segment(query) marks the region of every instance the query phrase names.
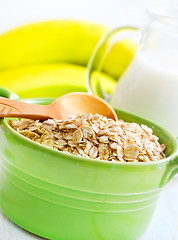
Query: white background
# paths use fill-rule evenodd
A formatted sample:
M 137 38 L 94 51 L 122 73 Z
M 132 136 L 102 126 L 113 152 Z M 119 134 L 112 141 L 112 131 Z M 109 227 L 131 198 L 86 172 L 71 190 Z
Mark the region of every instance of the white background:
M 114 27 L 122 25 L 131 25 L 142 26 L 144 22 L 145 17 L 145 9 L 150 8 L 156 5 L 161 6 L 167 5 L 175 7 L 178 6 L 178 0 L 0 0 L 0 32 L 4 31 L 15 26 L 34 21 L 53 19 L 77 19 L 97 22 L 106 24 L 110 25 Z

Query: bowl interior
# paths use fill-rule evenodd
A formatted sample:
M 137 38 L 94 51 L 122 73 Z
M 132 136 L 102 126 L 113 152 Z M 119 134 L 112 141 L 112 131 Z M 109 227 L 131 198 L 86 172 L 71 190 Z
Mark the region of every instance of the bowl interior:
M 163 143 L 167 145 L 165 152 L 166 156 L 168 157 L 176 152 L 178 147 L 177 145 L 177 141 L 175 137 L 165 129 L 161 127 L 154 123 L 153 123 L 146 119 L 134 114 L 124 111 L 117 109 L 115 109 L 116 112 L 118 116 L 118 118 L 122 119 L 127 122 L 135 122 L 141 125 L 142 124 L 146 125 L 152 129 L 153 130 L 153 134 L 157 136 L 159 138 L 159 142 L 162 144 Z
M 167 158 L 169 158 L 171 154 L 176 156 L 178 153 L 178 146 L 177 139 L 170 133 L 165 129 L 153 123 L 146 119 L 136 115 L 119 109 L 115 109 L 115 111 L 118 117 L 118 119 L 121 119 L 127 122 L 134 122 L 140 124 L 144 124 L 151 128 L 153 130 L 153 134 L 154 134 L 159 137 L 159 142 L 162 143 L 166 144 L 167 147 L 166 148 L 165 153 Z M 38 104 L 47 105 L 54 101 L 56 99 L 54 98 L 28 98 L 30 99 L 25 98 L 20 100 L 29 103 Z

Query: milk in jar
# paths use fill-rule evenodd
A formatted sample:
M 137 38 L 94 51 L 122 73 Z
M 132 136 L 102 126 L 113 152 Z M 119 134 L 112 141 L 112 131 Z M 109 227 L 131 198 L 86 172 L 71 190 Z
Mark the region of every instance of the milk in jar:
M 171 131 L 174 135 L 178 136 L 178 51 L 167 49 L 158 48 L 153 50 L 147 50 L 140 52 L 138 52 L 133 61 L 119 80 L 116 90 L 112 97 L 111 102 L 112 105 L 128 111 L 133 112 L 155 122 Z

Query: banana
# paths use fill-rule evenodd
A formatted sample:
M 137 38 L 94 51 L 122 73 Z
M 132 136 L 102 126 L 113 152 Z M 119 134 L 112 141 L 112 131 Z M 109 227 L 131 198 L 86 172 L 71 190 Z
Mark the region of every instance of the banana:
M 110 28 L 106 26 L 98 24 L 80 21 L 60 20 L 50 21 L 33 23 L 22 26 L 0 35 L 0 71 L 11 68 L 37 64 L 59 63 L 60 62 L 70 63 L 83 66 L 86 66 L 97 42 Z M 137 48 L 137 44 L 130 40 L 123 40 L 114 47 L 108 56 L 105 63 L 104 71 L 111 76 L 117 79 L 125 69 L 131 60 L 135 53 Z
M 86 68 L 82 66 L 79 66 L 71 64 L 57 63 L 59 64 L 43 64 L 33 65 L 22 67 L 12 69 L 0 72 L 1 86 L 7 88 L 13 92 L 17 93 L 21 98 L 40 97 L 58 97 L 64 94 L 71 92 L 77 92 L 75 91 L 85 92 L 87 91 L 85 81 L 85 72 Z M 108 93 L 111 93 L 115 87 L 116 81 L 111 77 L 105 74 L 100 74 L 101 79 L 104 87 Z
M 133 58 L 138 48 L 138 43 L 137 43 L 130 39 L 125 39 L 113 45 L 112 48 L 109 53 L 106 57 L 104 62 L 103 71 L 117 80 L 119 79 L 119 78 L 126 69 Z
M 58 97 L 66 93 L 74 91 L 86 91 L 85 74 L 86 67 L 92 53 L 98 41 L 106 32 L 110 30 L 108 26 L 80 21 L 58 20 L 54 21 L 40 22 L 25 25 L 9 31 L 0 36 L 0 85 L 8 89 L 17 93 L 21 98 L 36 97 Z M 108 93 L 112 92 L 115 87 L 116 82 L 113 78 L 117 79 L 125 69 L 134 55 L 137 48 L 137 44 L 130 40 L 123 40 L 114 47 L 106 58 L 104 66 L 104 73 L 101 74 L 102 84 Z
M 44 63 L 50 63 L 63 62 L 72 63 L 78 65 L 82 65 L 86 66 L 93 50 L 100 37 L 109 30 L 109 27 L 97 24 L 78 21 L 59 20 L 55 21 L 40 22 L 26 25 L 17 28 L 5 33 L 0 36 L 0 70 L 22 66 L 26 65 Z

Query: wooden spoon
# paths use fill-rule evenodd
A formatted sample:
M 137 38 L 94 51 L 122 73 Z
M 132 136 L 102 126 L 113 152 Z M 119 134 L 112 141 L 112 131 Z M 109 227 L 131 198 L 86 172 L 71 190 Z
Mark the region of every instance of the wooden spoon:
M 77 114 L 84 113 L 99 114 L 106 117 L 117 121 L 117 116 L 114 110 L 105 101 L 100 98 L 90 94 L 86 93 L 71 93 L 64 95 L 48 105 L 37 105 L 23 102 L 6 98 L 0 97 L 0 118 L 7 117 L 15 117 L 32 119 L 37 120 L 43 120 L 51 118 L 56 119 L 66 119 L 73 116 Z

